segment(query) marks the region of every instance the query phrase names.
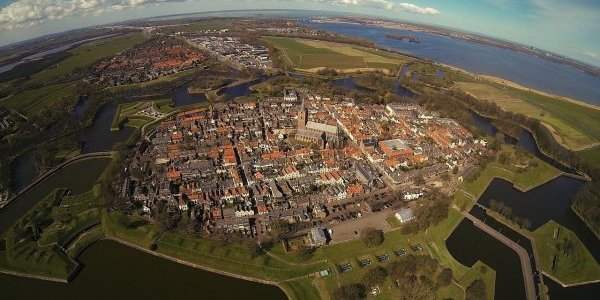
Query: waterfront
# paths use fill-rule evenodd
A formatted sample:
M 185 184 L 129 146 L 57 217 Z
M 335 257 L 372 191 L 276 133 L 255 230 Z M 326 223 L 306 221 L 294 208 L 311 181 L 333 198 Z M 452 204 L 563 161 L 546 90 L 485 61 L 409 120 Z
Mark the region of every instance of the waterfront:
M 286 299 L 285 294 L 278 287 L 256 283 L 220 275 L 178 264 L 122 245 L 112 241 L 99 241 L 84 251 L 78 259 L 84 267 L 70 284 L 55 283 L 0 274 L 0 289 L 5 299 L 33 299 L 43 297 L 53 299 L 109 299 L 114 297 L 132 299 L 180 299 L 188 297 L 199 297 L 207 299 L 235 299 L 239 298 L 254 299 Z
M 464 219 L 446 241 L 448 249 L 454 258 L 466 266 L 472 266 L 476 261 L 480 260 L 496 270 L 495 299 L 525 299 L 525 295 L 520 262 L 517 255 L 514 251 L 473 225 L 469 220 Z M 589 284 L 565 288 L 551 279 L 538 273 L 534 267 L 535 283 L 540 283 L 542 275 L 544 283 L 549 288 L 548 293 L 551 300 L 592 299 L 600 292 L 600 283 Z M 521 246 L 529 253 L 532 265 L 536 264 L 533 253 L 533 247 L 529 239 L 503 224 L 490 217 L 480 208 L 474 207 L 470 213 L 485 223 Z
M 59 170 L 55 173 L 38 184 L 30 190 L 18 197 L 4 208 L 0 209 L 0 234 L 20 218 L 30 209 L 52 191 L 57 188 L 66 188 L 71 190 L 74 195 L 85 192 L 91 189 L 110 161 L 110 158 L 94 158 L 75 162 Z
M 126 141 L 131 136 L 135 130 L 133 128 L 125 126 L 118 131 L 112 131 L 110 130 L 113 118 L 115 114 L 118 104 L 114 102 L 110 102 L 100 107 L 95 116 L 92 125 L 85 129 L 80 139 L 82 146 L 81 153 L 87 153 L 107 151 L 111 151 L 115 144 Z
M 600 77 L 591 75 L 571 66 L 549 61 L 533 55 L 520 52 L 424 32 L 411 32 L 402 30 L 342 23 L 307 23 L 313 27 L 353 37 L 364 38 L 373 42 L 379 47 L 393 50 L 461 68 L 472 72 L 500 77 L 532 88 L 559 95 L 577 99 L 596 105 L 600 104 Z M 385 37 L 389 35 L 413 35 L 419 39 L 421 43 L 411 43 Z

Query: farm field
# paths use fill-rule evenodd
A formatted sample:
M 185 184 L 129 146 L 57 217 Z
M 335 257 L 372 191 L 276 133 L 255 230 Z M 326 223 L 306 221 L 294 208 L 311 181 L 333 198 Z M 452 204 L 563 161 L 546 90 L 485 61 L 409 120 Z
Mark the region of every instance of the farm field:
M 479 99 L 497 103 L 500 107 L 508 111 L 522 114 L 539 120 L 551 128 L 554 134 L 564 145 L 573 150 L 579 150 L 597 144 L 600 140 L 600 110 L 564 100 L 496 84 L 484 82 L 457 82 L 455 86 Z
M 278 37 L 263 37 L 266 41 L 281 51 L 288 64 L 301 71 L 316 72 L 324 68 L 328 68 L 335 69 L 340 72 L 351 72 L 365 70 L 384 70 L 387 72 L 392 72 L 398 69 L 402 65 L 412 60 L 404 56 L 353 45 L 322 41 L 302 39 Z

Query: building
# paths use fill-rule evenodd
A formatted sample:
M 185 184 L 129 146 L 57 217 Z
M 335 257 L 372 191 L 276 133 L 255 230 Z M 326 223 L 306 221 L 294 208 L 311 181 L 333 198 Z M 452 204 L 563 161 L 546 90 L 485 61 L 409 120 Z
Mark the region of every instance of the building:
M 297 128 L 295 138 L 300 141 L 310 143 L 316 144 L 323 148 L 333 148 L 339 145 L 341 134 L 338 126 L 318 122 L 314 121 L 308 120 L 308 111 L 306 108 L 303 100 L 298 114 L 297 123 Z
M 327 237 L 326 237 L 323 229 L 321 228 L 317 228 L 315 227 L 310 230 L 307 236 L 307 240 L 308 240 L 307 244 L 313 247 L 318 247 L 326 245 L 327 241 Z
M 403 224 L 411 221 L 415 219 L 415 216 L 412 209 L 410 208 L 404 208 L 395 213 L 395 215 L 396 219 L 400 221 Z

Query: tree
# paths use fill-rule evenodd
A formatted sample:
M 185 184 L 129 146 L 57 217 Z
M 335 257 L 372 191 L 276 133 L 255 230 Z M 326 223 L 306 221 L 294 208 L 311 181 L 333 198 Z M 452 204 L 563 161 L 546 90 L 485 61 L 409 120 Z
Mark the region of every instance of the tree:
M 487 299 L 487 292 L 485 284 L 481 279 L 476 279 L 478 280 L 473 281 L 466 290 L 466 300 L 483 300 Z
M 371 269 L 367 271 L 363 278 L 363 281 L 367 287 L 371 287 L 382 284 L 384 282 L 388 275 L 387 270 L 380 266 Z
M 378 230 L 373 228 L 365 228 L 361 233 L 361 240 L 364 242 L 367 247 L 374 247 L 378 246 L 382 244 L 384 240 L 384 235 L 382 230 Z
M 362 299 L 366 297 L 366 287 L 362 284 L 350 284 L 348 285 L 342 286 L 336 289 L 333 294 L 333 298 L 337 300 L 357 300 Z
M 443 287 L 447 286 L 451 284 L 453 278 L 453 274 L 452 270 L 448 268 L 444 268 L 438 275 L 436 279 L 437 285 L 441 287 Z

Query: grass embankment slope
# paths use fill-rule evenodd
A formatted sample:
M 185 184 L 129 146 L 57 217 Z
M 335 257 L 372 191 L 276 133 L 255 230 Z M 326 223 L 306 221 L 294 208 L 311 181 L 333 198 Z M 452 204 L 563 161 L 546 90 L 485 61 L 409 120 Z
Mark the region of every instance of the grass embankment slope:
M 457 82 L 454 87 L 464 91 L 479 99 L 494 102 L 505 110 L 525 115 L 539 120 L 551 129 L 556 139 L 569 149 L 580 150 L 596 145 L 600 142 L 600 108 L 596 108 L 564 99 L 560 97 L 553 97 L 549 95 L 544 95 L 531 91 L 516 88 L 487 81 L 478 81 L 476 82 Z
M 558 224 L 553 221 L 550 221 L 531 233 L 531 237 L 535 240 L 537 251 L 540 258 L 540 263 L 543 271 L 558 279 L 564 284 L 573 284 L 596 280 L 600 280 L 600 266 L 595 260 L 588 250 L 578 238 L 575 233 Z
M 156 253 L 183 260 L 208 269 L 221 271 L 226 273 L 275 282 L 282 288 L 294 299 L 305 299 L 305 296 L 319 294 L 310 283 L 312 278 L 308 277 L 313 273 L 328 268 L 326 264 L 317 262 L 304 265 L 295 265 L 252 250 L 250 246 L 236 242 L 228 242 L 197 238 L 185 234 L 174 232 L 160 232 L 156 225 L 146 222 L 143 218 L 127 216 L 117 212 L 103 212 L 102 223 L 105 233 L 108 237 L 120 239 L 147 249 L 153 248 Z
M 276 48 L 281 51 L 284 60 L 292 67 L 301 71 L 312 72 L 316 72 L 324 68 L 330 68 L 342 73 L 346 73 L 360 71 L 368 71 L 381 70 L 387 72 L 393 72 L 399 69 L 400 66 L 412 60 L 408 57 L 379 50 L 354 45 L 331 42 L 294 38 L 276 37 L 263 37 L 263 39 Z

